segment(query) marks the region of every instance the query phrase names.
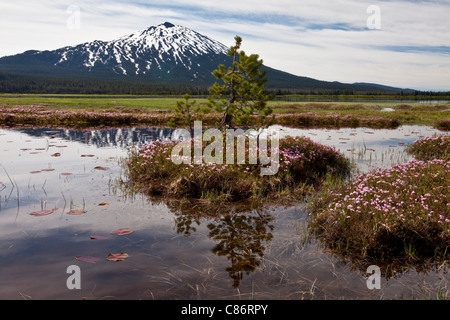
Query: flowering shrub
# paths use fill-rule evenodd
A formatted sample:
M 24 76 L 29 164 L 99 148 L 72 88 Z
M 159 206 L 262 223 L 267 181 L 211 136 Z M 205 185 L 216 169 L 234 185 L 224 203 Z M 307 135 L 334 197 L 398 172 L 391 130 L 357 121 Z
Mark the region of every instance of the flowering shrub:
M 127 165 L 130 181 L 139 190 L 149 194 L 161 194 L 181 197 L 188 196 L 195 198 L 217 198 L 225 200 L 238 200 L 284 193 L 293 196 L 305 192 L 304 187 L 317 185 L 327 174 L 338 175 L 347 175 L 350 169 L 349 161 L 341 154 L 332 148 L 315 143 L 311 139 L 303 137 L 288 137 L 280 141 L 279 152 L 279 165 L 277 174 L 270 176 L 260 176 L 261 164 L 247 164 L 237 164 L 237 160 L 232 164 L 200 163 L 202 164 L 181 164 L 177 165 L 171 161 L 171 153 L 173 148 L 178 142 L 165 141 L 167 142 L 155 141 L 146 145 L 136 151 L 131 152 Z M 249 149 L 246 145 L 246 156 Z M 224 150 L 224 160 L 226 155 Z
M 421 160 L 429 160 L 437 158 L 438 159 L 450 160 L 450 135 L 437 135 L 433 136 L 427 137 L 417 140 L 413 143 L 407 147 L 407 152 L 413 155 L 416 159 Z
M 436 127 L 441 130 L 450 131 L 450 119 L 444 119 L 446 120 L 441 120 L 437 123 Z
M 109 110 L 97 111 L 82 111 L 68 110 L 48 109 L 40 105 L 31 105 L 29 106 L 20 106 L 10 107 L 0 106 L 0 124 L 9 126 L 22 125 L 55 125 L 84 126 L 107 125 L 111 126 L 124 125 L 130 125 L 140 123 L 148 123 L 159 124 L 164 120 L 164 116 L 147 113 L 137 113 L 117 112 Z
M 396 254 L 404 254 L 407 247 L 409 253 L 413 252 L 418 255 L 444 255 L 450 244 L 450 195 L 448 181 L 450 181 L 450 163 L 444 160 L 438 159 L 426 162 L 414 160 L 407 163 L 396 165 L 388 169 L 378 170 L 360 175 L 350 182 L 333 191 L 329 191 L 323 198 L 312 205 L 314 216 L 313 227 L 324 241 L 334 247 L 339 246 L 364 254 L 369 253 L 381 256 L 391 253 Z
M 359 118 L 349 114 L 345 115 L 333 114 L 318 114 L 307 112 L 309 113 L 295 113 L 277 114 L 274 119 L 274 123 L 282 125 L 288 125 L 306 127 L 316 126 L 318 127 L 322 126 L 333 127 L 359 127 L 382 128 L 397 128 L 400 124 L 399 120 L 379 117 L 369 118 Z

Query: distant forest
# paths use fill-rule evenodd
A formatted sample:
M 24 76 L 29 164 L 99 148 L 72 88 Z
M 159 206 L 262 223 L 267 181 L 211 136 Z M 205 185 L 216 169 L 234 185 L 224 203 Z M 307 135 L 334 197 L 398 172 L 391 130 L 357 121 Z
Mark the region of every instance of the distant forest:
M 146 82 L 141 80 L 107 79 L 85 79 L 75 77 L 71 79 L 54 77 L 27 77 L 5 74 L 0 74 L 0 93 L 44 94 L 108 94 L 115 95 L 119 94 L 126 95 L 182 95 L 186 93 L 193 95 L 209 95 L 208 86 L 192 86 L 177 84 L 166 84 Z M 376 91 L 366 91 L 335 89 L 330 88 L 326 89 L 278 88 L 266 87 L 266 91 L 278 95 L 355 95 L 367 95 L 371 96 L 386 95 L 391 95 L 398 98 L 413 99 L 423 99 L 428 97 L 435 99 L 450 99 L 450 92 L 412 91 L 389 91 L 381 88 Z

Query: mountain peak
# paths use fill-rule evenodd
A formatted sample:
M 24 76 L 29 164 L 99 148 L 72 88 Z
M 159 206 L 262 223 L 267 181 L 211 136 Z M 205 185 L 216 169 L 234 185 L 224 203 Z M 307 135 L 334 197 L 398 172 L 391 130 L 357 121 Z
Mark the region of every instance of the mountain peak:
M 161 25 L 167 27 L 165 28 L 170 28 L 175 27 L 175 25 L 169 22 L 164 22 L 164 23 L 160 25 L 161 27 Z
M 202 71 L 205 61 L 211 61 L 213 56 L 225 56 L 228 49 L 226 46 L 191 29 L 167 22 L 158 25 L 120 38 L 112 41 L 93 41 L 73 47 L 67 47 L 59 49 L 54 52 L 59 59 L 53 64 L 57 67 L 65 67 L 72 66 L 90 72 L 109 70 L 116 74 L 129 76 L 134 75 L 146 76 L 164 73 L 166 79 L 168 74 L 172 75 L 176 70 L 185 69 L 195 80 Z

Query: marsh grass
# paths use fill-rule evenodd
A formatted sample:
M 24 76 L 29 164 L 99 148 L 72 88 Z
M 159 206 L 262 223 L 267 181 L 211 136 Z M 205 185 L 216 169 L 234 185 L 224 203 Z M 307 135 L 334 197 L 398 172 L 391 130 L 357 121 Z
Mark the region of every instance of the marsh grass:
M 236 160 L 231 164 L 202 163 L 198 164 L 175 164 L 171 158 L 172 149 L 179 142 L 165 141 L 155 141 L 131 152 L 126 166 L 129 182 L 134 188 L 146 194 L 182 198 L 200 199 L 215 203 L 227 203 L 245 200 L 263 200 L 268 203 L 275 199 L 285 199 L 298 200 L 311 193 L 313 189 L 319 186 L 327 174 L 342 176 L 349 174 L 350 166 L 348 159 L 334 149 L 314 142 L 310 138 L 300 137 L 287 137 L 280 140 L 279 155 L 279 166 L 278 171 L 275 175 L 261 176 L 262 163 L 248 164 L 249 147 L 247 139 L 245 164 L 237 164 Z M 226 150 L 223 153 L 225 159 Z M 234 152 L 235 158 L 238 152 Z M 202 144 L 205 149 L 206 143 Z
M 105 106 L 101 108 L 79 107 L 57 107 L 37 104 L 33 105 L 0 106 L 0 125 L 11 126 L 29 125 L 34 126 L 67 126 L 77 128 L 84 128 L 100 126 L 107 126 L 111 127 L 118 126 L 145 125 L 167 125 L 184 126 L 183 119 L 178 119 L 174 108 L 169 106 L 165 109 L 158 107 L 119 106 Z M 359 127 L 382 128 L 396 128 L 402 123 L 391 114 L 375 111 L 368 113 L 357 109 L 347 108 L 346 110 L 324 109 L 308 111 L 295 110 L 291 112 L 281 112 L 275 113 L 271 124 L 287 125 L 297 127 Z M 200 120 L 206 125 L 214 126 L 219 122 L 222 114 L 212 111 L 207 113 L 197 112 L 192 114 L 192 121 Z M 261 125 L 261 118 L 253 114 L 249 119 L 249 125 Z M 197 107 L 203 106 L 204 102 L 198 102 Z M 433 116 L 433 121 L 438 120 Z
M 413 259 L 441 258 L 448 259 L 448 249 L 450 245 L 450 195 L 448 191 L 448 182 L 450 178 L 450 164 L 443 160 L 433 160 L 426 162 L 413 160 L 406 163 L 395 165 L 390 168 L 374 170 L 358 176 L 348 182 L 334 184 L 322 190 L 320 195 L 309 205 L 314 218 L 310 229 L 329 247 L 351 257 L 374 257 L 378 262 L 399 259 L 409 260 Z
M 414 156 L 416 159 L 421 160 L 442 159 L 448 161 L 450 160 L 450 135 L 435 135 L 433 136 L 427 137 L 417 140 L 411 144 L 406 148 L 406 151 Z

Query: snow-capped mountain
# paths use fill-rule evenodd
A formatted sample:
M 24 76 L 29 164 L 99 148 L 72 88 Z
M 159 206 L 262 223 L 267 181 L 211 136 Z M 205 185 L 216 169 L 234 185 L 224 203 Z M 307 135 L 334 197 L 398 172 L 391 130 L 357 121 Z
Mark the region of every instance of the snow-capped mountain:
M 225 56 L 229 48 L 223 44 L 186 27 L 165 23 L 110 41 L 104 41 L 98 40 L 77 45 L 64 47 L 53 51 L 40 51 L 32 50 L 13 56 L 0 58 L 0 71 L 11 73 L 67 76 L 65 75 L 92 77 L 98 76 L 115 77 L 143 78 L 154 81 L 169 82 L 210 82 L 212 78 L 211 72 L 221 63 L 225 63 L 229 57 Z
M 117 89 L 105 89 L 106 86 L 118 88 L 123 92 L 123 84 L 127 82 L 131 93 L 136 86 L 157 85 L 177 85 L 203 87 L 211 85 L 217 80 L 210 74 L 220 64 L 231 65 L 233 59 L 226 55 L 230 47 L 188 28 L 167 22 L 111 41 L 98 40 L 77 45 L 64 47 L 53 51 L 42 51 L 30 50 L 20 54 L 0 58 L 0 90 L 6 92 L 24 91 L 29 92 L 43 91 L 50 92 L 112 92 Z M 268 79 L 267 86 L 272 88 L 317 90 L 380 91 L 379 87 L 362 84 L 356 85 L 322 81 L 295 75 L 264 66 Z
M 194 78 L 198 77 L 201 67 L 202 60 L 206 58 L 215 59 L 217 55 L 225 55 L 228 48 L 224 45 L 183 26 L 176 26 L 167 22 L 157 26 L 153 26 L 145 30 L 109 42 L 97 41 L 86 43 L 73 47 L 66 47 L 55 51 L 60 58 L 54 66 L 62 66 L 71 65 L 75 60 L 82 65 L 78 67 L 84 67 L 90 71 L 97 66 L 108 67 L 117 74 L 128 75 L 142 75 L 149 74 L 154 71 L 158 73 L 164 72 L 169 73 L 175 68 L 179 67 L 188 70 Z

